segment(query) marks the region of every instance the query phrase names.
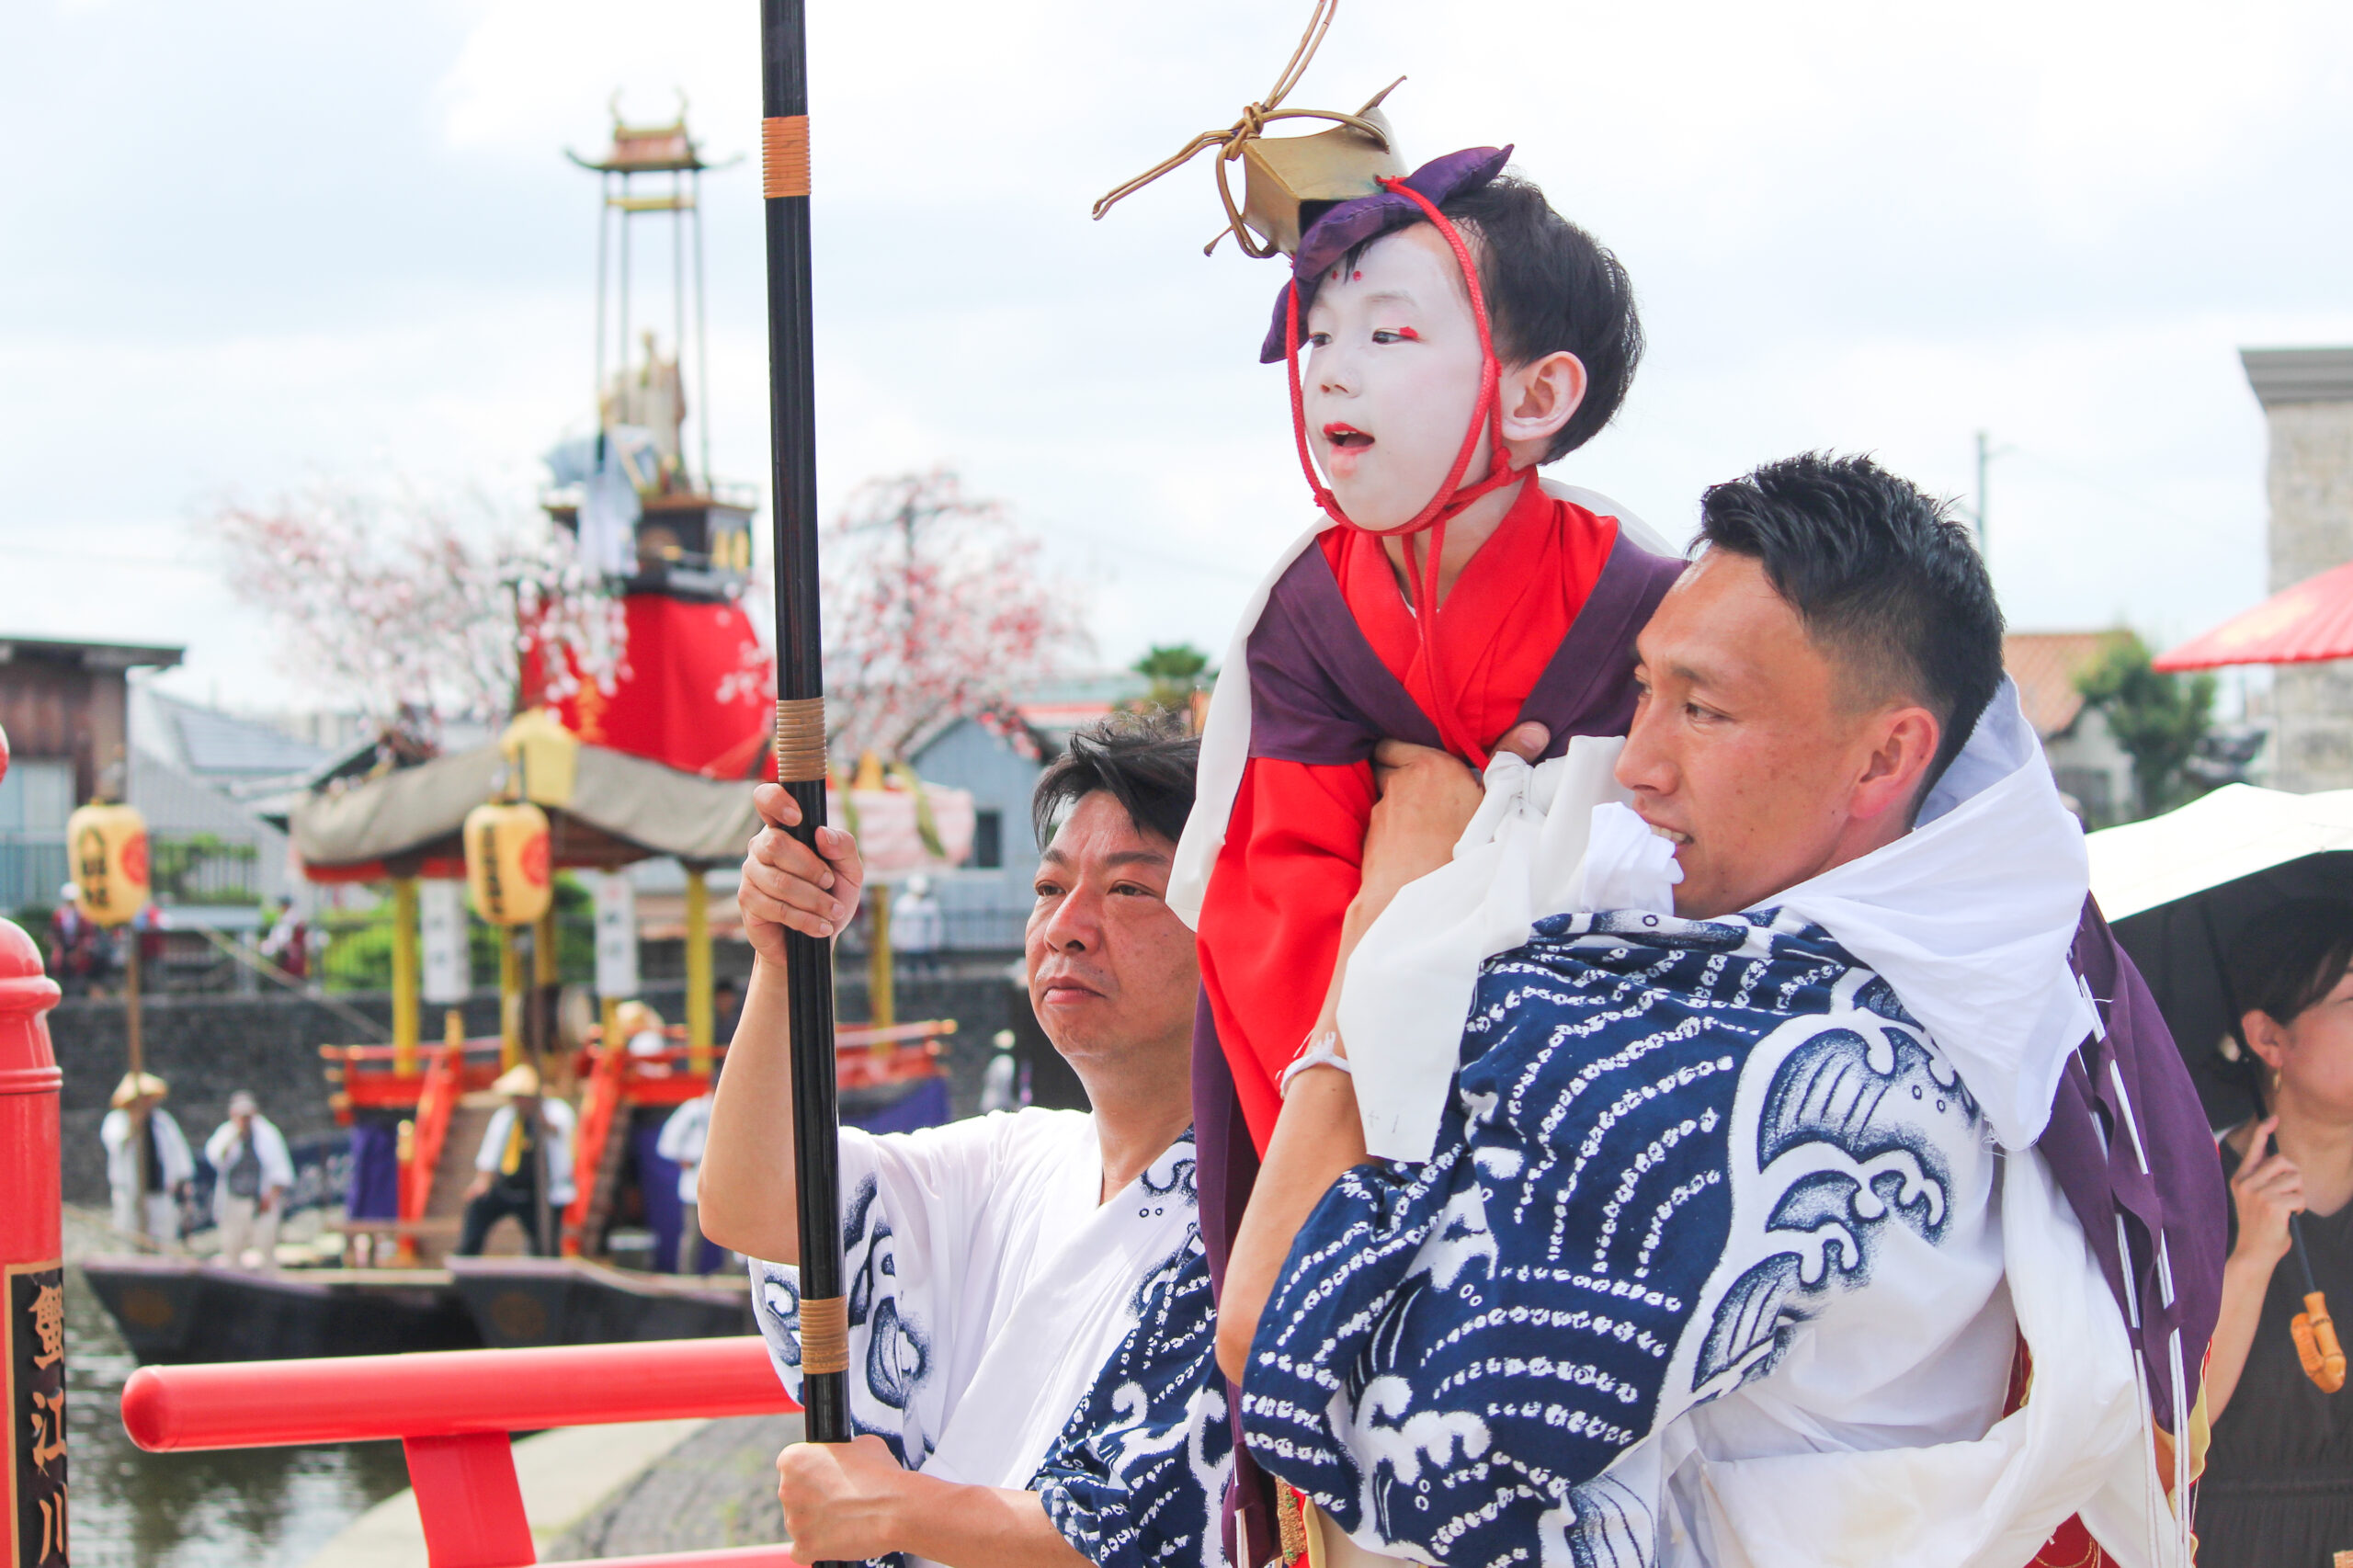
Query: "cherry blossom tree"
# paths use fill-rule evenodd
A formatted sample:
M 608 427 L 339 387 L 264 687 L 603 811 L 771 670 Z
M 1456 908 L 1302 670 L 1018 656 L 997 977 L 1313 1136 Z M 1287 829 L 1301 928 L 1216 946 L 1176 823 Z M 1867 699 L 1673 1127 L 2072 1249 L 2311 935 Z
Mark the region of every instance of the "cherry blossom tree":
M 290 666 L 389 729 L 464 719 L 495 722 L 514 710 L 521 660 L 536 648 L 564 697 L 588 680 L 609 692 L 625 665 L 626 624 L 620 605 L 580 562 L 567 535 L 503 517 L 487 502 L 428 495 L 405 487 L 378 492 L 349 484 L 322 483 L 263 505 L 225 504 L 202 521 L 202 529 L 222 551 L 232 592 L 274 620 Z
M 1000 503 L 968 495 L 957 472 L 943 468 L 869 481 L 824 533 L 823 555 L 829 744 L 845 761 L 865 748 L 896 759 L 927 731 L 949 718 L 1002 714 L 1018 690 L 1059 671 L 1067 658 L 1090 651 L 1074 585 L 1043 572 L 1039 541 L 1014 528 Z

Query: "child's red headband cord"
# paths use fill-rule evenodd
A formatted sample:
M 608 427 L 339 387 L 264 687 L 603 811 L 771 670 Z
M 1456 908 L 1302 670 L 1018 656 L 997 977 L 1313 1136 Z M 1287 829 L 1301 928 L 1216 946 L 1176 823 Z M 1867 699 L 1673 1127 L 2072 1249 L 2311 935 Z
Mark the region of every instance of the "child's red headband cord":
M 1479 337 L 1483 363 L 1480 392 L 1462 444 L 1447 476 L 1425 507 L 1407 522 L 1392 528 L 1361 530 L 1381 537 L 1404 536 L 1410 577 L 1414 564 L 1415 534 L 1429 530 L 1415 599 L 1419 640 L 1438 711 L 1432 715 L 1446 747 L 1483 768 L 1488 756 L 1461 726 L 1441 672 L 1436 635 L 1438 572 L 1447 522 L 1476 500 L 1524 474 L 1511 466 L 1501 430 L 1499 363 L 1493 348 L 1490 322 L 1476 266 L 1460 232 L 1431 200 L 1398 178 L 1382 178 L 1382 187 L 1413 200 L 1450 245 L 1464 280 Z M 1319 507 L 1342 526 L 1358 527 L 1319 477 L 1308 442 L 1299 352 L 1301 339 L 1298 288 L 1294 282 L 1287 293 L 1286 355 L 1296 445 L 1302 469 Z M 1483 432 L 1490 436 L 1490 462 L 1487 475 L 1466 489 L 1461 484 Z

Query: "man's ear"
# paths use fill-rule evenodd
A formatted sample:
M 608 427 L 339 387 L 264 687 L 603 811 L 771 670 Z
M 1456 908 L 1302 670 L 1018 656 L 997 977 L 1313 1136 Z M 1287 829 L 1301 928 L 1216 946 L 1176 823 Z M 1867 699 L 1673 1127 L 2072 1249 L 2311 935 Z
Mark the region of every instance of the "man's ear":
M 1925 791 L 1921 788 L 1939 745 L 1941 728 L 1933 712 L 1915 705 L 1891 710 L 1876 721 L 1877 741 L 1868 756 L 1850 801 L 1853 815 L 1864 819 L 1876 819 L 1890 810 L 1915 812 Z
M 1564 426 L 1581 404 L 1589 384 L 1586 368 L 1576 356 L 1563 349 L 1504 371 L 1499 388 L 1503 436 L 1507 442 L 1548 441 Z

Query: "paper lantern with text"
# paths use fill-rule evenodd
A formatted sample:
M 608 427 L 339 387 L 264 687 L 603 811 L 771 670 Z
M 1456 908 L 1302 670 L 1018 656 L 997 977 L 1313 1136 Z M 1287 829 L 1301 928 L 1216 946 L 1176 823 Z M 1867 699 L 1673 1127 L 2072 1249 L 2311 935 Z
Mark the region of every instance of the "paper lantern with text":
M 463 838 L 469 886 L 474 909 L 486 923 L 505 926 L 529 925 L 548 910 L 551 898 L 550 824 L 540 807 L 526 801 L 487 803 L 472 810 L 464 823 Z
M 77 906 L 84 915 L 103 927 L 123 925 L 134 918 L 149 901 L 150 859 L 143 816 L 132 807 L 118 804 L 91 804 L 73 812 L 67 825 L 69 870 L 78 891 Z

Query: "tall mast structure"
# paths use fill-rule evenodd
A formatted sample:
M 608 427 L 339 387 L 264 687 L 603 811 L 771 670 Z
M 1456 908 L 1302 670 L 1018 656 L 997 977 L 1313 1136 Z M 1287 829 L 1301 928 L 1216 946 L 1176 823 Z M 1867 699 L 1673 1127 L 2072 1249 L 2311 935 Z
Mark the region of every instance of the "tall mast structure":
M 743 586 L 751 564 L 750 523 L 756 495 L 748 486 L 722 483 L 712 476 L 700 176 L 718 165 L 705 160 L 687 124 L 683 97 L 675 121 L 636 126 L 622 119 L 616 96 L 609 150 L 595 159 L 566 152 L 573 163 L 599 176 L 594 362 L 600 449 L 624 429 L 651 435 L 651 456 L 639 442 L 621 441 L 620 453 L 640 498 L 634 571 L 627 575 L 625 591 L 660 593 L 688 599 L 727 598 Z M 669 241 L 669 312 L 639 312 L 637 230 L 647 218 L 656 222 L 654 255 L 663 237 Z M 548 510 L 557 524 L 577 534 L 584 498 L 566 486 L 548 496 Z M 692 412 L 698 460 L 689 463 L 684 435 Z M 660 355 L 660 335 L 667 326 L 672 354 Z M 691 407 L 685 392 L 689 368 L 696 382 Z

